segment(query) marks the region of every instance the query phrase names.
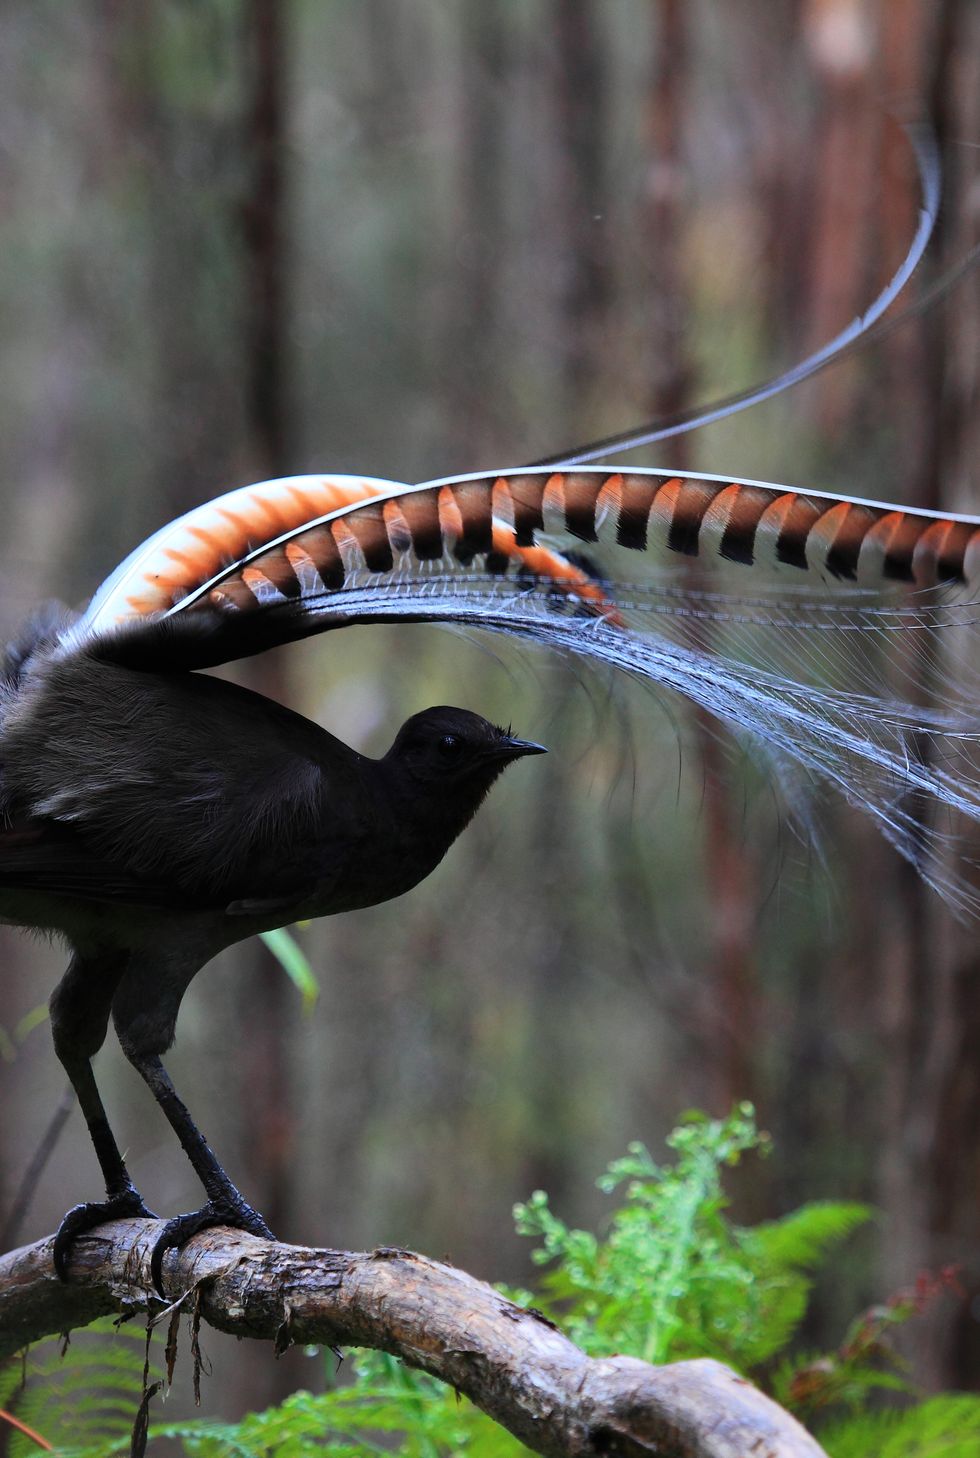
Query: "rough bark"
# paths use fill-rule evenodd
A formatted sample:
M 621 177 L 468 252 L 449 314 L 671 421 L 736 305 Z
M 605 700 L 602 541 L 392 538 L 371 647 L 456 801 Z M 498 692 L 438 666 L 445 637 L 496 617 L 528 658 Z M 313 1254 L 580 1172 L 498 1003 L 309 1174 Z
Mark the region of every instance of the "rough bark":
M 199 1236 L 165 1263 L 167 1295 L 173 1302 L 196 1291 L 202 1318 L 223 1332 L 273 1342 L 278 1352 L 293 1342 L 366 1346 L 383 1349 L 453 1385 L 535 1452 L 565 1458 L 648 1454 L 663 1458 L 816 1458 L 824 1451 L 785 1411 L 721 1363 L 704 1359 L 657 1367 L 629 1357 L 590 1359 L 539 1314 L 515 1306 L 489 1286 L 460 1271 L 407 1251 L 383 1248 L 364 1254 L 284 1245 L 217 1228 Z M 0 1358 L 30 1342 L 119 1310 L 148 1311 L 161 1304 L 150 1288 L 149 1257 L 161 1222 L 133 1220 L 108 1224 L 77 1242 L 68 1286 L 53 1276 L 51 1237 L 0 1257 Z

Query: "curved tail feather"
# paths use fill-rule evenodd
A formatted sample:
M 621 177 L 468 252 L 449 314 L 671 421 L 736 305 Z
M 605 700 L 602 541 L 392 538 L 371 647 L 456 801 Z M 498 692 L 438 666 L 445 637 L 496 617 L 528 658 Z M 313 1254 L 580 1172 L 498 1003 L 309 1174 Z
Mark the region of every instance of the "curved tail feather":
M 971 582 L 980 577 L 980 520 L 758 482 L 673 472 L 584 468 L 570 473 L 541 469 L 444 479 L 415 486 L 356 477 L 295 477 L 244 487 L 186 514 L 135 551 L 100 590 L 78 628 L 85 637 L 207 605 L 224 613 L 281 605 L 282 641 L 304 634 L 303 613 L 319 613 L 357 577 L 400 580 L 416 569 L 425 575 L 439 562 L 465 574 L 476 562 L 491 579 L 515 569 L 601 615 L 616 614 L 615 603 L 568 551 L 597 541 L 600 525 L 618 549 L 720 559 L 771 574 L 788 567 L 826 583 L 834 579 L 876 586 L 892 581 L 928 587 L 942 581 Z
M 574 450 L 540 460 L 534 464 L 566 467 L 601 461 L 612 455 L 685 434 L 738 413 L 774 397 L 817 374 L 832 363 L 867 347 L 919 309 L 915 305 L 883 324 L 883 317 L 917 268 L 935 231 L 941 196 L 941 167 L 934 134 L 926 128 L 905 126 L 904 131 L 911 144 L 917 166 L 921 196 L 918 224 L 904 259 L 870 306 L 830 341 L 782 373 L 737 392 L 663 420 L 656 421 L 578 446 Z M 929 294 L 943 294 L 980 256 L 980 248 L 974 248 L 962 264 L 952 267 Z

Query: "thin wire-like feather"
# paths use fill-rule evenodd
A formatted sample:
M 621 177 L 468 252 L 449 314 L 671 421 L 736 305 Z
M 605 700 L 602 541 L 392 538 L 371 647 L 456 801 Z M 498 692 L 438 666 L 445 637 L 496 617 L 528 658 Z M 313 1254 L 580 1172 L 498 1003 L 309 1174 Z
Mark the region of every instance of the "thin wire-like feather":
M 978 820 L 976 608 L 980 575 L 980 520 L 758 482 L 652 471 L 542 468 L 435 480 L 417 486 L 346 475 L 284 478 L 236 490 L 170 524 L 133 553 L 109 579 L 63 643 L 138 667 L 185 670 L 213 665 L 333 627 L 371 620 L 429 621 L 502 631 L 607 663 L 681 693 L 765 747 L 785 781 L 790 763 L 835 786 L 874 817 L 886 836 L 959 911 L 980 911 L 980 901 L 964 872 L 962 827 Z M 919 224 L 905 259 L 870 308 L 824 347 L 775 379 L 668 423 L 608 438 L 555 460 L 565 467 L 692 429 L 777 394 L 867 342 L 915 267 L 935 226 L 940 190 L 939 165 L 930 135 L 911 132 L 923 192 Z
M 766 749 L 778 767 L 794 762 L 809 779 L 830 783 L 874 818 L 885 835 L 958 912 L 980 912 L 969 871 L 970 841 L 980 823 L 980 699 L 977 657 L 980 574 L 980 518 L 933 513 L 776 485 L 652 471 L 505 472 L 408 486 L 372 481 L 359 504 L 349 478 L 328 478 L 356 500 L 287 529 L 282 509 L 268 527 L 277 534 L 221 566 L 221 533 L 202 531 L 201 522 L 256 520 L 249 497 L 269 498 L 270 482 L 224 497 L 220 518 L 211 507 L 186 516 L 102 592 L 70 642 L 135 666 L 201 667 L 334 627 L 365 621 L 430 621 L 503 632 L 607 664 L 686 696 Z M 197 543 L 199 582 L 184 576 L 177 590 L 145 574 L 144 563 L 191 560 L 187 543 Z M 307 499 L 309 477 L 299 493 L 272 482 L 278 500 Z M 169 590 L 178 599 L 147 614 L 141 608 Z
M 911 126 L 903 128 L 915 154 L 921 197 L 917 228 L 900 266 L 870 306 L 827 343 L 786 371 L 731 395 L 685 411 L 669 419 L 651 422 L 580 446 L 571 451 L 541 459 L 534 464 L 564 468 L 602 461 L 613 455 L 684 434 L 726 418 L 776 396 L 820 372 L 831 363 L 864 348 L 873 340 L 880 338 L 901 320 L 879 321 L 904 288 L 922 258 L 936 227 L 942 190 L 942 173 L 935 137 L 928 128 Z M 935 292 L 940 295 L 962 275 L 964 265 L 957 265 L 939 282 Z M 980 255 L 980 248 L 973 249 L 964 264 L 968 270 Z M 907 312 L 918 312 L 915 304 Z

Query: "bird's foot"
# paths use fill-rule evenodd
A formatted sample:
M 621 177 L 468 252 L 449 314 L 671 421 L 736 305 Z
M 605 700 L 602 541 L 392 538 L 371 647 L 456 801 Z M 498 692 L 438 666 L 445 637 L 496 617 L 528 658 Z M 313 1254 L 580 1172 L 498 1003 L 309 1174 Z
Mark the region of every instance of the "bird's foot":
M 147 1208 L 135 1187 L 131 1185 L 124 1190 L 108 1197 L 103 1201 L 82 1203 L 69 1210 L 63 1218 L 55 1237 L 53 1252 L 53 1262 L 56 1274 L 61 1281 L 68 1282 L 67 1265 L 72 1245 L 78 1237 L 109 1221 L 130 1218 L 156 1219 L 155 1214 Z
M 213 1198 L 199 1210 L 171 1218 L 166 1224 L 154 1246 L 151 1257 L 151 1273 L 154 1287 L 160 1296 L 166 1298 L 162 1283 L 162 1262 L 167 1249 L 181 1249 L 194 1235 L 207 1228 L 218 1226 L 229 1226 L 269 1240 L 276 1239 L 263 1219 L 233 1188 L 228 1194 Z

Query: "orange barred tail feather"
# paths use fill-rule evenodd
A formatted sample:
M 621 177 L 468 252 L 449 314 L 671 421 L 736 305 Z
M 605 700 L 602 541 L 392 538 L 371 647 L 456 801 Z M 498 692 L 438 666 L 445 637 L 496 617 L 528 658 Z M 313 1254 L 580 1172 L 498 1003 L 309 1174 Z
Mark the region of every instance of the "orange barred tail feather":
M 816 576 L 873 584 L 892 579 L 925 587 L 946 581 L 971 581 L 980 573 L 980 521 L 772 485 L 649 471 L 616 472 L 595 468 L 568 472 L 544 470 L 458 478 L 414 486 L 361 477 L 317 476 L 285 478 L 240 489 L 186 514 L 135 551 L 99 591 L 82 624 L 86 636 L 204 605 L 235 611 L 282 601 L 315 603 L 318 610 L 365 572 L 379 578 L 439 561 L 497 576 L 512 566 L 602 616 L 616 616 L 615 602 L 561 551 L 561 539 L 597 543 L 599 525 L 613 522 L 618 547 L 717 557 L 746 566 L 805 568 Z
M 419 564 L 440 560 L 447 555 L 468 568 L 479 555 L 490 574 L 514 566 L 603 616 L 615 616 L 615 607 L 585 570 L 534 537 L 531 519 L 540 523 L 543 488 L 561 492 L 572 478 L 548 475 L 523 497 L 537 496 L 532 512 L 521 507 L 521 491 L 506 477 L 445 483 L 441 488 L 417 488 L 371 478 L 332 476 L 284 478 L 243 488 L 212 501 L 172 523 L 135 551 L 100 589 L 80 627 L 85 636 L 99 636 L 126 626 L 130 643 L 141 621 L 204 606 L 236 612 L 276 601 L 323 605 L 324 596 L 342 591 L 356 572 L 386 576 L 408 554 Z M 583 525 L 596 507 L 592 481 L 576 496 L 572 485 L 568 517 L 583 528 L 574 534 L 590 539 Z M 305 631 L 295 614 L 281 641 Z M 506 521 L 493 508 L 498 501 L 513 510 Z
M 358 504 L 396 488 L 393 482 L 350 476 L 310 475 L 275 479 L 236 489 L 200 506 L 167 525 L 130 554 L 95 595 L 86 617 L 86 626 L 94 633 L 103 633 L 121 623 L 169 611 L 231 568 L 243 565 L 256 550 L 267 550 L 302 524 L 311 525 L 343 507 Z

